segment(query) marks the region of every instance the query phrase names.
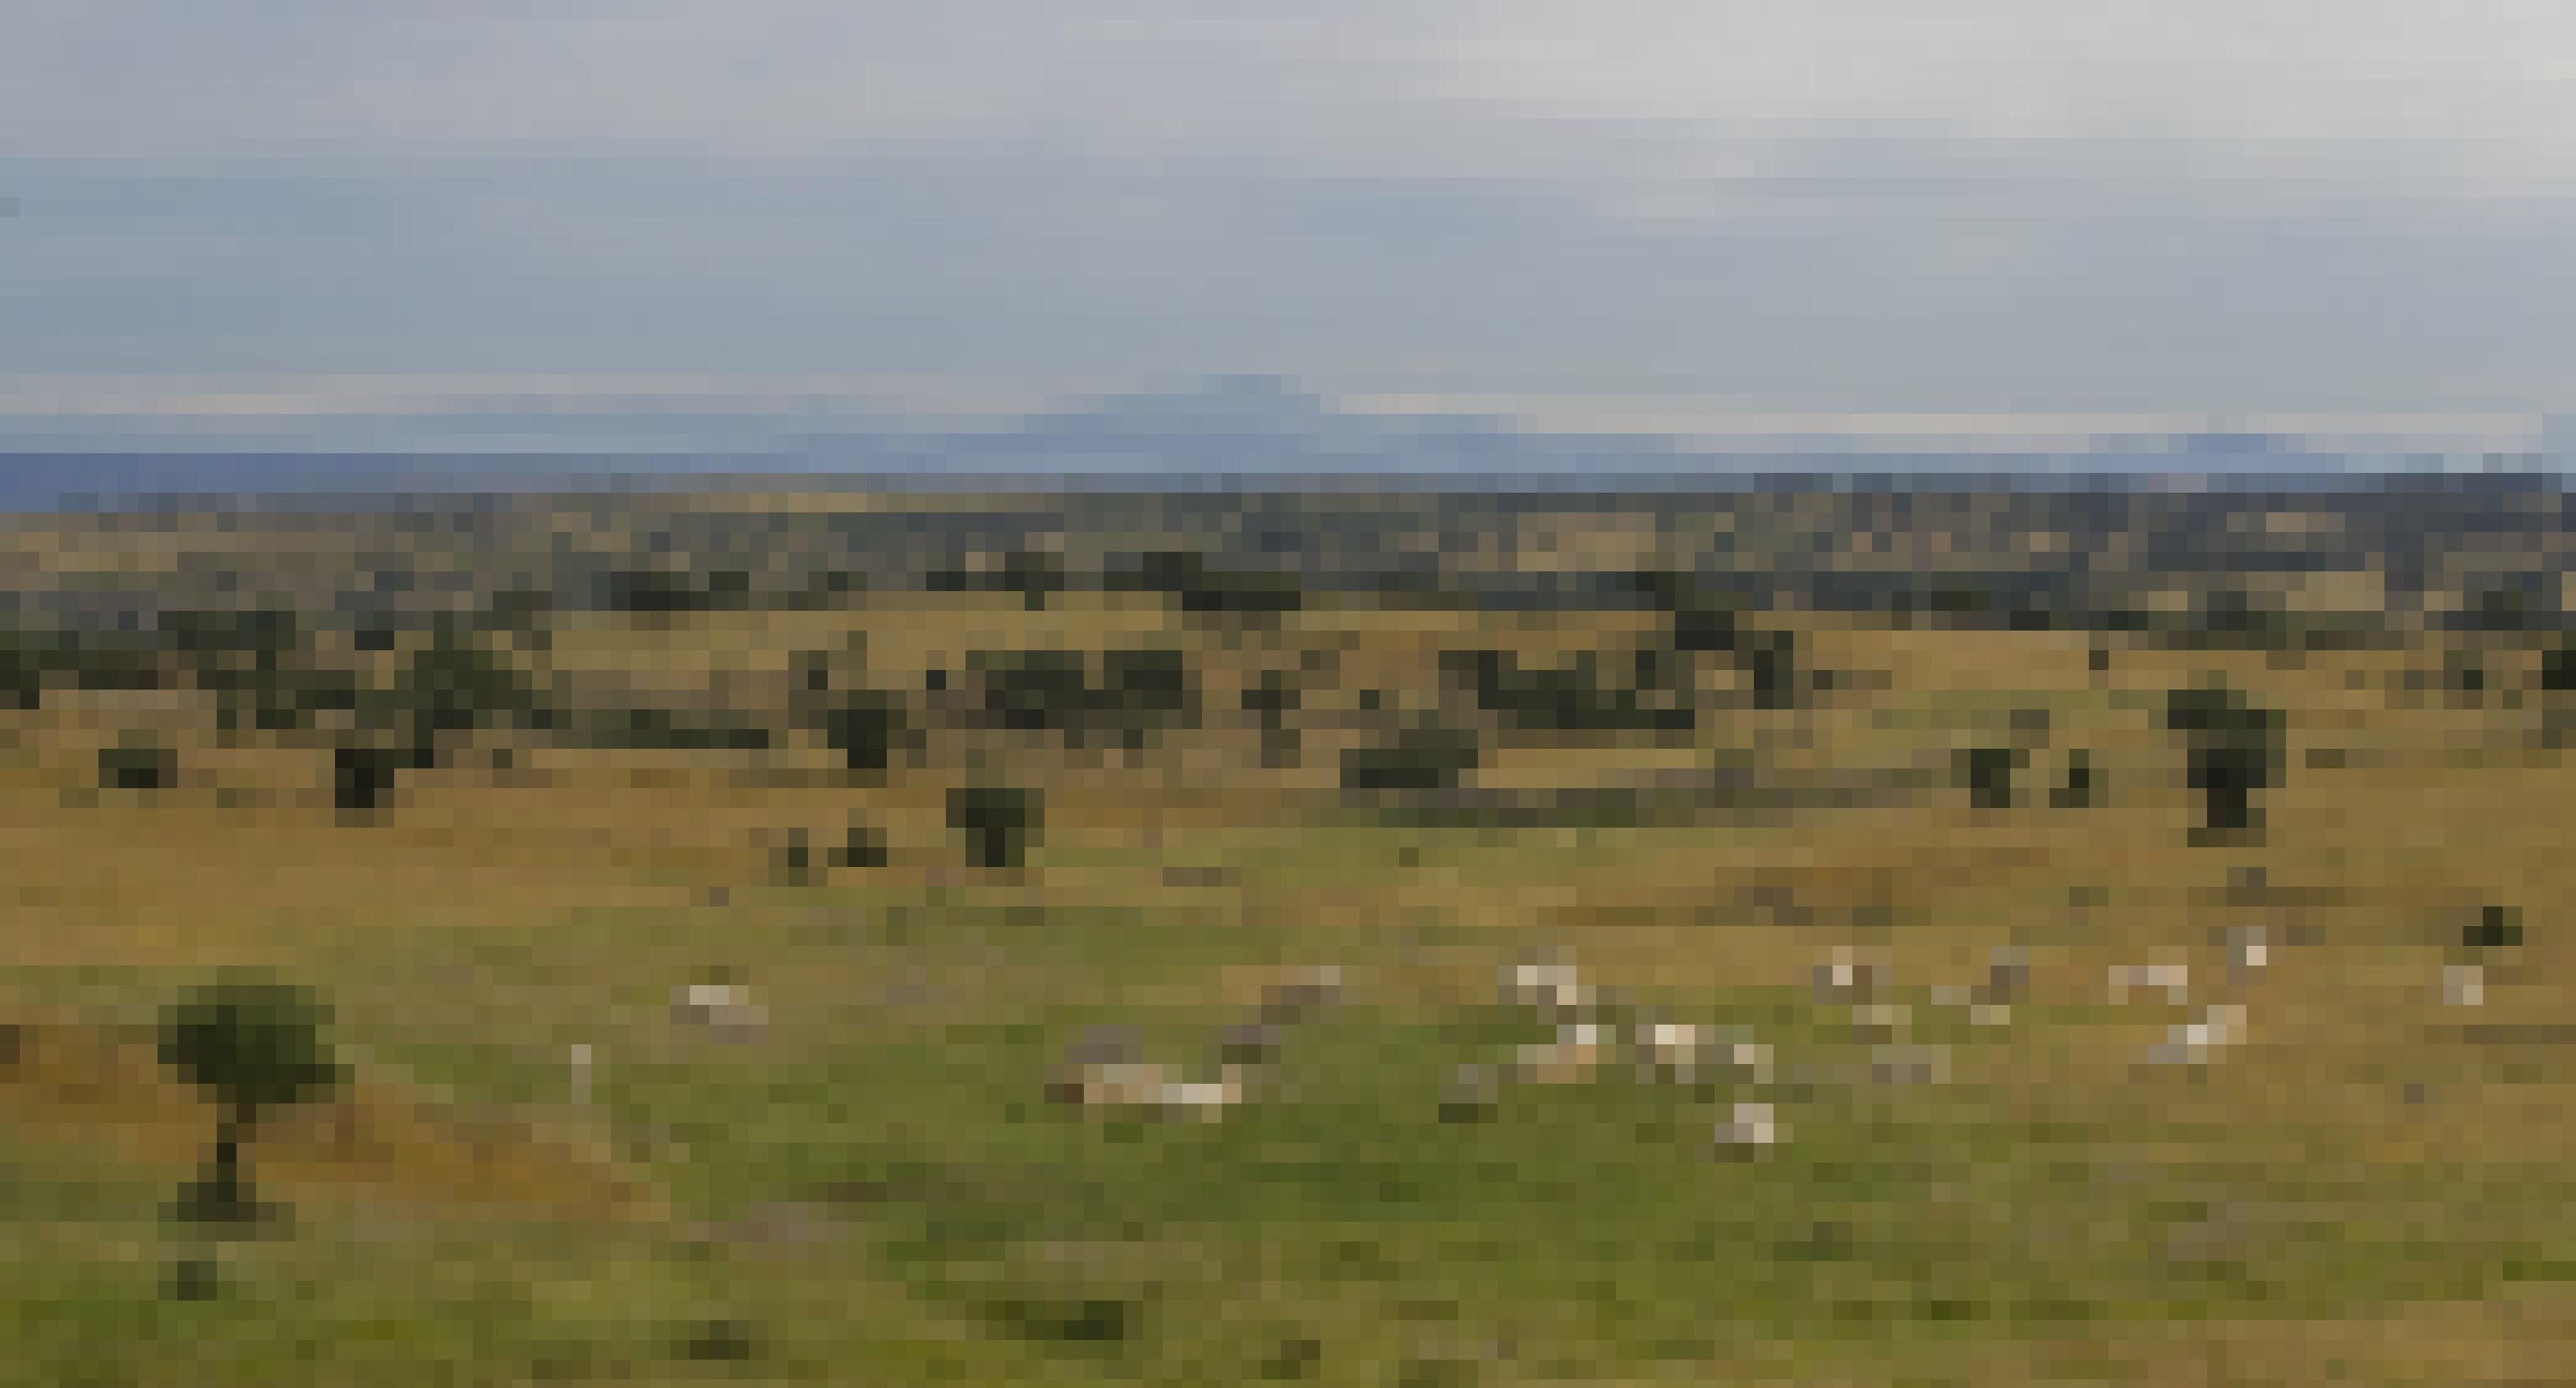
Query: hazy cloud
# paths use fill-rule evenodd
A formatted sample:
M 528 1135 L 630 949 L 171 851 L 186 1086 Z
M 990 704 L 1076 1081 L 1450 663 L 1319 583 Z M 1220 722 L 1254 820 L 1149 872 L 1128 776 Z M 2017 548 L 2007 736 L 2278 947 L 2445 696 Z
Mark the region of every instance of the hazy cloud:
M 1185 0 L 897 5 L 778 0 L 728 6 L 596 0 L 527 7 L 468 0 L 393 12 L 282 0 L 232 6 L 160 3 L 19 6 L 0 29 L 0 293 L 0 371 L 888 372 L 1035 377 L 1274 371 L 1353 385 L 1693 391 L 1757 409 L 2545 408 L 2569 374 L 2576 86 L 2556 74 L 2576 12 L 2545 4 L 1909 2 L 1707 7 L 1641 0 L 1323 3 L 1267 16 Z

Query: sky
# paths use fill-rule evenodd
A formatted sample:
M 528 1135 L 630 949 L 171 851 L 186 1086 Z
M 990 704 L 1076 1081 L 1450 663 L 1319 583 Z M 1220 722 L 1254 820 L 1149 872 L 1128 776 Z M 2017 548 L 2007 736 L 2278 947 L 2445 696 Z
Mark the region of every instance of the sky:
M 2576 376 L 2576 8 L 2554 1 L 1834 0 L 1758 5 L 1652 0 L 1320 0 L 1274 8 L 1216 0 L 729 0 L 569 0 L 378 7 L 291 0 L 21 0 L 0 10 L 0 392 L 76 380 L 245 381 L 321 399 L 368 381 L 467 378 L 501 390 L 576 377 L 649 394 L 665 381 L 1016 399 L 1223 373 L 1279 373 L 1329 392 L 1514 400 L 1651 399 L 1748 414 L 2532 414 L 2569 409 Z

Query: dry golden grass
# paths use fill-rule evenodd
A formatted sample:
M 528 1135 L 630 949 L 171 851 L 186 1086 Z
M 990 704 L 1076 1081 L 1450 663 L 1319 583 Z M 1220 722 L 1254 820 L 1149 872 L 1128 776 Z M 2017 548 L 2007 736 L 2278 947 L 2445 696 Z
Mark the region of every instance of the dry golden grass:
M 390 1208 L 420 1214 L 492 1211 L 515 1216 L 611 1223 L 656 1222 L 669 1218 L 668 1201 L 647 1176 L 608 1155 L 603 1142 L 560 1119 L 542 1120 L 435 1104 L 388 1077 L 360 1072 L 338 1094 L 266 1120 L 244 1151 L 257 1181 L 296 1202 L 323 1209 Z M 16 1051 L 14 1063 L 0 1067 L 0 1109 L 15 1131 L 42 1141 L 110 1152 L 124 1162 L 180 1175 L 202 1158 L 215 1126 L 215 1108 L 156 1064 L 150 1041 L 74 1020 L 21 1018 L 1 1022 Z

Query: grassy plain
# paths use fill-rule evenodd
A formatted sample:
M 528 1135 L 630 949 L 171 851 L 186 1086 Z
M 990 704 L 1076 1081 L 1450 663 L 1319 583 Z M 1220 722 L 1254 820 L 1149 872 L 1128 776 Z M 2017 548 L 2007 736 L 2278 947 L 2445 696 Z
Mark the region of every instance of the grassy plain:
M 1334 714 L 1365 687 L 1429 701 L 1443 643 L 1558 650 L 1642 635 L 1645 619 L 1307 611 L 1268 634 L 1209 627 L 1147 602 L 941 595 L 818 614 L 565 619 L 548 658 L 557 668 L 683 684 L 785 671 L 789 653 L 862 637 L 870 675 L 903 689 L 976 649 L 1177 641 L 1193 652 L 1211 715 L 1132 763 L 1023 740 L 935 733 L 915 765 L 853 783 L 815 746 L 752 754 L 516 752 L 511 769 L 425 772 L 379 821 L 356 826 L 287 791 L 319 783 L 314 753 L 265 745 L 191 752 L 219 780 L 133 795 L 95 791 L 94 750 L 134 717 L 68 699 L 16 716 L 0 763 L 1 1011 L 27 1039 L 0 1090 L 0 1378 L 33 1384 L 921 1382 L 1854 1383 L 2541 1382 L 2575 1360 L 2576 1180 L 2561 1158 L 2572 1082 L 2554 1032 L 2464 1032 L 2435 982 L 2462 920 L 2490 901 L 2520 906 L 2531 938 L 2492 978 L 2480 1025 L 2548 1022 L 2563 1010 L 2570 869 L 2559 824 L 2576 772 L 2530 740 L 2537 713 L 2393 697 L 2397 676 L 2439 652 L 2178 653 L 2117 644 L 2098 672 L 2083 634 L 1912 631 L 1789 613 L 1810 662 L 1859 676 L 1797 708 L 1712 714 L 1690 747 L 1498 745 L 1479 775 L 1492 785 L 1560 785 L 1749 753 L 1779 781 L 1928 766 L 2045 708 L 2032 784 L 2086 748 L 2104 789 L 2094 808 L 1979 810 L 1938 787 L 1657 823 L 1529 828 L 1386 824 L 1333 793 Z M 226 1251 L 236 1286 L 212 1303 L 162 1295 L 175 1236 L 156 1217 L 209 1122 L 131 1048 L 162 1000 L 212 965 L 266 964 L 329 990 L 361 1085 L 254 1147 L 254 1169 L 297 1204 L 294 1228 Z M 1745 1025 L 1780 1047 L 1786 1143 L 1750 1162 L 1714 1159 L 1708 1135 L 1734 1099 L 1632 1081 L 1511 1093 L 1491 1124 L 1443 1125 L 1434 1103 L 1449 1069 L 1541 1033 L 1489 1005 L 1496 968 L 1543 945 L 1672 1017 Z M 1196 1060 L 1277 969 L 1332 962 L 1352 981 L 1351 1003 L 1292 1036 L 1273 1091 L 1214 1126 L 1096 1118 L 1047 1106 L 1039 1086 L 1061 1043 L 1088 1022 L 1128 1022 L 1174 1059 Z M 1955 1051 L 1951 1084 L 1898 1090 L 1866 1082 L 1867 1046 L 1810 999 L 1807 969 L 1840 942 L 1884 946 L 1906 991 L 1975 981 L 1992 946 L 2030 950 L 2034 997 L 2000 1030 L 1921 1022 Z M 2212 668 L 2288 714 L 2288 771 L 2257 842 L 2198 846 L 2179 744 L 2154 718 L 2164 692 Z M 2271 927 L 2273 964 L 2243 990 L 2250 1038 L 2201 1072 L 2136 1063 L 2182 1011 L 2105 996 L 2111 964 L 2169 957 L 2221 978 L 2219 931 Z M 1046 792 L 1045 838 L 1017 873 L 967 871 L 941 806 L 976 760 Z M 1303 650 L 1331 653 L 1300 768 L 1259 771 L 1233 692 Z M 715 965 L 740 967 L 773 1014 L 764 1039 L 732 1045 L 675 1029 L 670 990 Z M 768 836 L 860 816 L 885 834 L 887 863 L 778 881 Z M 571 1103 L 564 1056 L 578 1042 L 601 1057 L 593 1105 Z

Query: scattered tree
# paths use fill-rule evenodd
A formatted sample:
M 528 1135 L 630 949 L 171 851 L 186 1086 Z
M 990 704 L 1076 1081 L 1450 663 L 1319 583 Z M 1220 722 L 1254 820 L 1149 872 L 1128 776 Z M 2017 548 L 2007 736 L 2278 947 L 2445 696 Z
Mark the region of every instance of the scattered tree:
M 1249 624 L 1267 625 L 1304 605 L 1302 586 L 1294 574 L 1212 563 L 1205 555 L 1192 551 L 1163 551 L 1144 556 L 1133 573 L 1119 584 L 1165 594 L 1186 614 L 1222 616 Z
M 2495 904 L 2482 907 L 2479 920 L 2463 929 L 2463 944 L 2472 951 L 2507 948 L 2521 944 L 2523 936 L 2520 910 Z
M 1567 664 L 1552 668 L 1524 669 L 1510 652 L 1484 649 L 1446 651 L 1440 660 L 1446 674 L 1472 691 L 1479 708 L 1524 731 L 1577 732 L 1639 731 L 1688 732 L 1696 723 L 1696 713 L 1687 703 L 1681 674 L 1668 667 L 1677 659 L 1669 654 L 1642 650 L 1629 658 L 1629 678 L 1623 681 L 1602 670 L 1598 652 L 1578 651 Z
M 854 772 L 883 772 L 890 765 L 894 752 L 907 741 L 909 732 L 904 706 L 896 696 L 867 688 L 843 693 L 831 699 L 819 717 L 824 742 L 842 755 L 847 769 Z
M 951 829 L 966 837 L 969 860 L 979 867 L 1002 869 L 1018 867 L 1041 834 L 1043 805 L 1041 793 L 1028 788 L 989 786 L 961 787 L 949 792 L 948 817 Z
M 854 823 L 846 828 L 842 843 L 829 854 L 830 866 L 846 868 L 872 868 L 885 866 L 887 859 L 887 850 L 882 835 L 865 825 Z
M 2096 802 L 2095 779 L 2089 753 L 2081 749 L 2069 754 L 2064 782 L 2050 792 L 2052 808 L 2067 809 L 2091 808 Z
M 1972 806 L 1983 809 L 2010 809 L 2015 801 L 2013 781 L 2024 755 L 2019 749 L 2008 747 L 1977 747 L 1963 750 L 1959 755 L 1959 775 L 1969 791 Z
M 2164 710 L 2166 726 L 2188 739 L 2188 783 L 2205 797 L 2205 828 L 2216 835 L 2255 828 L 2260 819 L 2252 801 L 2257 793 L 2278 784 L 2284 765 L 2284 717 L 2279 711 L 2255 706 L 2240 692 L 2214 681 L 2198 687 L 2171 691 Z
M 1433 725 L 1418 725 L 1404 729 L 1384 744 L 1347 750 L 1341 761 L 1341 783 L 1345 790 L 1359 792 L 1455 790 L 1461 778 L 1481 764 L 1481 751 L 1472 732 Z
M 275 1111 L 324 1096 L 340 1085 L 345 1075 L 327 1043 L 331 1009 L 307 989 L 255 977 L 230 976 L 199 986 L 166 1009 L 159 1028 L 158 1060 L 219 1106 L 219 1127 L 205 1175 L 184 1190 L 176 1211 L 185 1219 L 209 1222 L 254 1221 L 267 1213 L 254 1198 L 242 1169 L 241 1150 L 263 1119 Z
M 1048 549 L 1015 549 L 1006 555 L 994 580 L 996 589 L 1019 594 L 1028 612 L 1043 611 L 1053 595 L 1063 592 L 1068 586 L 1067 569 L 1062 556 Z
M 174 750 L 139 734 L 126 734 L 117 744 L 101 749 L 98 755 L 99 781 L 103 788 L 125 791 L 159 790 L 172 788 L 177 782 L 177 757 Z

